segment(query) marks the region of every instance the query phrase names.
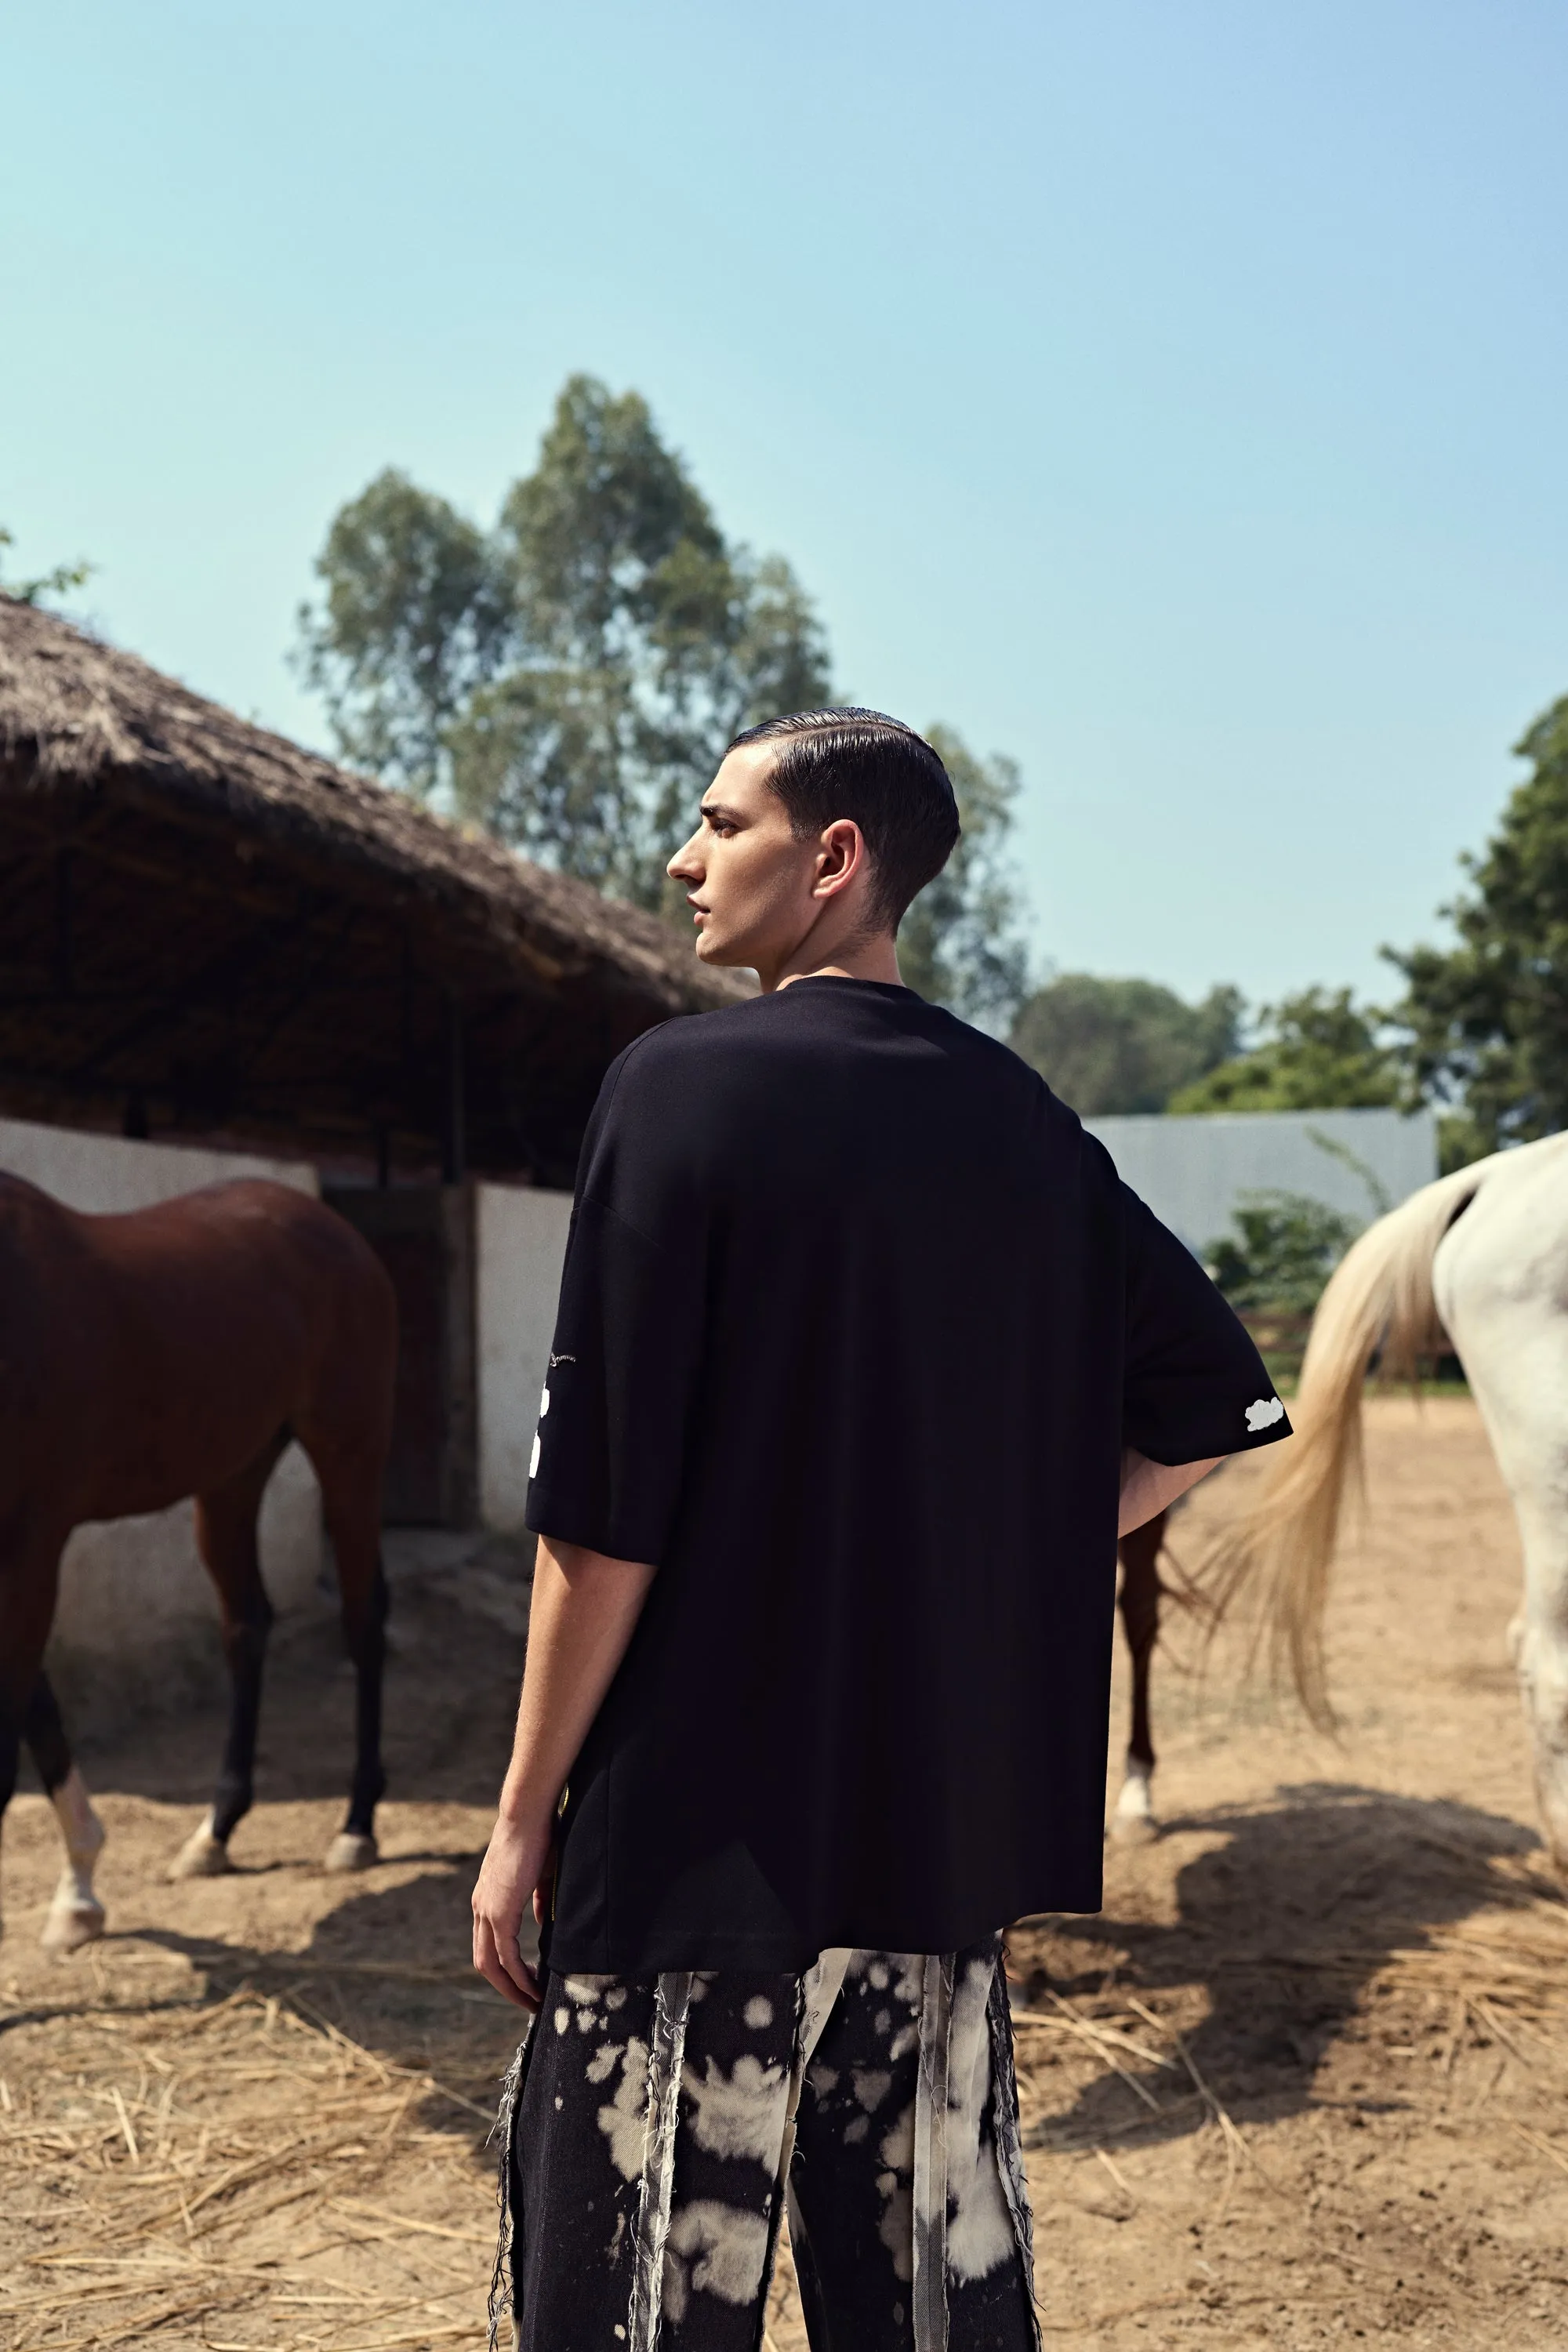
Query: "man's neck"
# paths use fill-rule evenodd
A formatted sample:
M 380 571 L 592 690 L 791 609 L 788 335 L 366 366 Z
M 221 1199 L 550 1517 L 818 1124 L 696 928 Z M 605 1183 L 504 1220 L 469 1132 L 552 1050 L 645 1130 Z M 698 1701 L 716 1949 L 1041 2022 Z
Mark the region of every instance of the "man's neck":
M 837 950 L 814 955 L 808 942 L 773 975 L 761 974 L 763 992 L 773 992 L 801 978 L 831 977 L 902 986 L 895 941 L 891 934 L 882 933 L 861 944 L 842 943 Z

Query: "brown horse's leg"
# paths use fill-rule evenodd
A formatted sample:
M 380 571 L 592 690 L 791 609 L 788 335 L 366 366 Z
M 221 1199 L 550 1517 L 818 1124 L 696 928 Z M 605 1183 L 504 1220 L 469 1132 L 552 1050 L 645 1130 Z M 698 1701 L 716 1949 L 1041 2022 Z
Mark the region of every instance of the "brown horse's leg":
M 73 1761 L 58 1706 L 47 1675 L 40 1669 L 23 1717 L 22 1738 L 33 1757 L 45 1793 L 52 1799 L 73 1769 Z
M 382 1704 L 388 1596 L 380 1545 L 381 1460 L 339 1459 L 323 1447 L 312 1455 L 322 1487 L 324 1517 L 336 1559 L 345 1643 L 356 1675 L 356 1744 L 351 1798 L 344 1826 L 329 1849 L 325 1867 L 335 1872 L 366 1868 L 377 1859 L 374 1816 L 386 1783 L 382 1759 Z
M 357 1676 L 355 1761 L 347 1820 L 325 1856 L 327 1869 L 344 1872 L 367 1867 L 377 1859 L 374 1818 L 385 1784 L 382 1758 L 382 1701 L 388 1596 L 381 1553 L 381 1496 L 392 1429 L 397 1331 L 395 1297 L 379 1261 L 345 1227 L 342 1282 L 332 1323 L 333 1347 L 318 1365 L 309 1395 L 291 1417 L 295 1433 L 317 1473 L 326 1528 L 334 1549 L 345 1643 Z
M 1164 1513 L 1123 1538 L 1119 1547 L 1122 1569 L 1120 1605 L 1132 1667 L 1133 1684 L 1131 1734 L 1125 1777 L 1112 1819 L 1111 1834 L 1119 1840 L 1135 1842 L 1153 1834 L 1151 1787 L 1155 1760 L 1151 1731 L 1149 1697 L 1151 1662 L 1159 1630 L 1160 1585 L 1157 1562 L 1166 1529 Z
M 216 1587 L 220 1603 L 223 1643 L 230 1678 L 230 1717 L 224 1754 L 209 1813 L 175 1858 L 170 1875 L 181 1877 L 218 1874 L 230 1867 L 226 1841 L 251 1805 L 253 1771 L 266 1645 L 274 1613 L 262 1582 L 258 1543 L 258 1520 L 263 1491 L 288 1439 L 281 1431 L 246 1468 L 224 1485 L 196 1496 L 195 1515 L 197 1547 Z
M 23 1737 L 56 1604 L 62 1535 L 58 1529 L 37 1528 L 19 1511 L 0 1523 L 0 1822 L 16 1790 Z
M 56 1698 L 47 1675 L 40 1669 L 23 1719 L 23 1734 L 55 1812 L 68 1856 L 40 1937 L 47 1949 L 68 1952 L 103 1935 L 106 1914 L 92 1887 L 92 1874 L 106 1836 L 75 1766 Z

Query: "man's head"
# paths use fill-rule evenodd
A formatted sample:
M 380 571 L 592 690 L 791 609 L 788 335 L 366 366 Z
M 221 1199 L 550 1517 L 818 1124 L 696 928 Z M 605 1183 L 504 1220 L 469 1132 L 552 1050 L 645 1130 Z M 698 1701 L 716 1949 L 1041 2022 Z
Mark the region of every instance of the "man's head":
M 746 730 L 732 741 L 702 802 L 700 828 L 669 865 L 671 877 L 686 883 L 698 929 L 697 952 L 705 962 L 754 967 L 767 986 L 790 967 L 839 961 L 879 939 L 890 941 L 910 902 L 942 867 L 959 839 L 959 818 L 951 783 L 937 752 L 910 729 L 878 711 L 848 708 L 793 714 Z

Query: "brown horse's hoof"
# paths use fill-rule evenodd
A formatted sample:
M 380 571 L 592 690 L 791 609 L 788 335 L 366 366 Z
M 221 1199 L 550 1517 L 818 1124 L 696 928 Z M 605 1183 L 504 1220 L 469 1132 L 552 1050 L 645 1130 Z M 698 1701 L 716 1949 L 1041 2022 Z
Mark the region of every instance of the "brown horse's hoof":
M 1149 1816 L 1115 1814 L 1112 1818 L 1108 1833 L 1111 1843 L 1122 1846 L 1136 1846 L 1156 1843 L 1160 1834 L 1159 1825 Z
M 213 1835 L 210 1814 L 182 1847 L 170 1866 L 168 1875 L 172 1882 L 226 1874 L 233 1869 L 226 1843 Z
M 1137 1759 L 1130 1759 L 1124 1780 L 1107 1830 L 1110 1842 L 1121 1845 L 1137 1845 L 1153 1843 L 1161 1833 L 1152 1806 L 1152 1775 L 1147 1766 Z
M 379 1852 L 374 1836 L 345 1831 L 335 1837 L 325 1856 L 323 1867 L 329 1874 L 356 1873 L 372 1867 L 379 1860 Z
M 70 1953 L 102 1937 L 105 1931 L 106 1915 L 103 1906 L 95 1901 L 84 1903 L 74 1899 L 52 1903 L 39 1940 L 44 1950 L 62 1955 Z

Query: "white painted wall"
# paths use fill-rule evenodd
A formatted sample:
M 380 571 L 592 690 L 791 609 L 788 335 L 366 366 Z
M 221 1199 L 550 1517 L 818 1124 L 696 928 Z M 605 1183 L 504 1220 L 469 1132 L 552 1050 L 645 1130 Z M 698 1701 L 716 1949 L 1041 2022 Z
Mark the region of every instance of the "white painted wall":
M 315 1167 L 304 1162 L 270 1160 L 242 1153 L 129 1139 L 0 1118 L 0 1171 L 26 1179 L 78 1212 L 115 1213 L 150 1205 L 216 1181 L 241 1177 L 265 1177 L 314 1195 L 320 1189 Z
M 1109 1149 L 1121 1177 L 1197 1255 L 1226 1232 L 1239 1197 L 1244 1192 L 1274 1189 L 1307 1194 L 1365 1224 L 1382 1212 L 1364 1179 L 1315 1139 L 1318 1136 L 1343 1145 L 1372 1171 L 1394 1206 L 1437 1174 L 1436 1118 L 1429 1110 L 1406 1117 L 1391 1109 L 1369 1108 L 1287 1113 L 1105 1117 L 1084 1123 Z
M 479 1495 L 481 1517 L 487 1526 L 510 1532 L 524 1524 L 528 1470 L 553 1328 L 572 1202 L 569 1193 L 480 1183 L 476 1198 L 476 1281 Z
M 135 1681 L 217 1618 L 216 1597 L 195 1550 L 188 1501 L 163 1512 L 79 1528 L 66 1546 L 49 1664 L 65 1685 L 79 1685 L 96 1664 L 129 1667 Z M 313 1194 L 320 1189 L 312 1166 L 161 1143 L 133 1141 L 0 1118 L 0 1171 L 24 1178 L 78 1211 L 93 1213 L 131 1212 L 231 1177 L 263 1176 Z M 319 1491 L 300 1449 L 291 1445 L 275 1471 L 264 1501 L 260 1527 L 261 1558 L 269 1595 L 280 1609 L 300 1604 L 312 1591 L 322 1559 Z

